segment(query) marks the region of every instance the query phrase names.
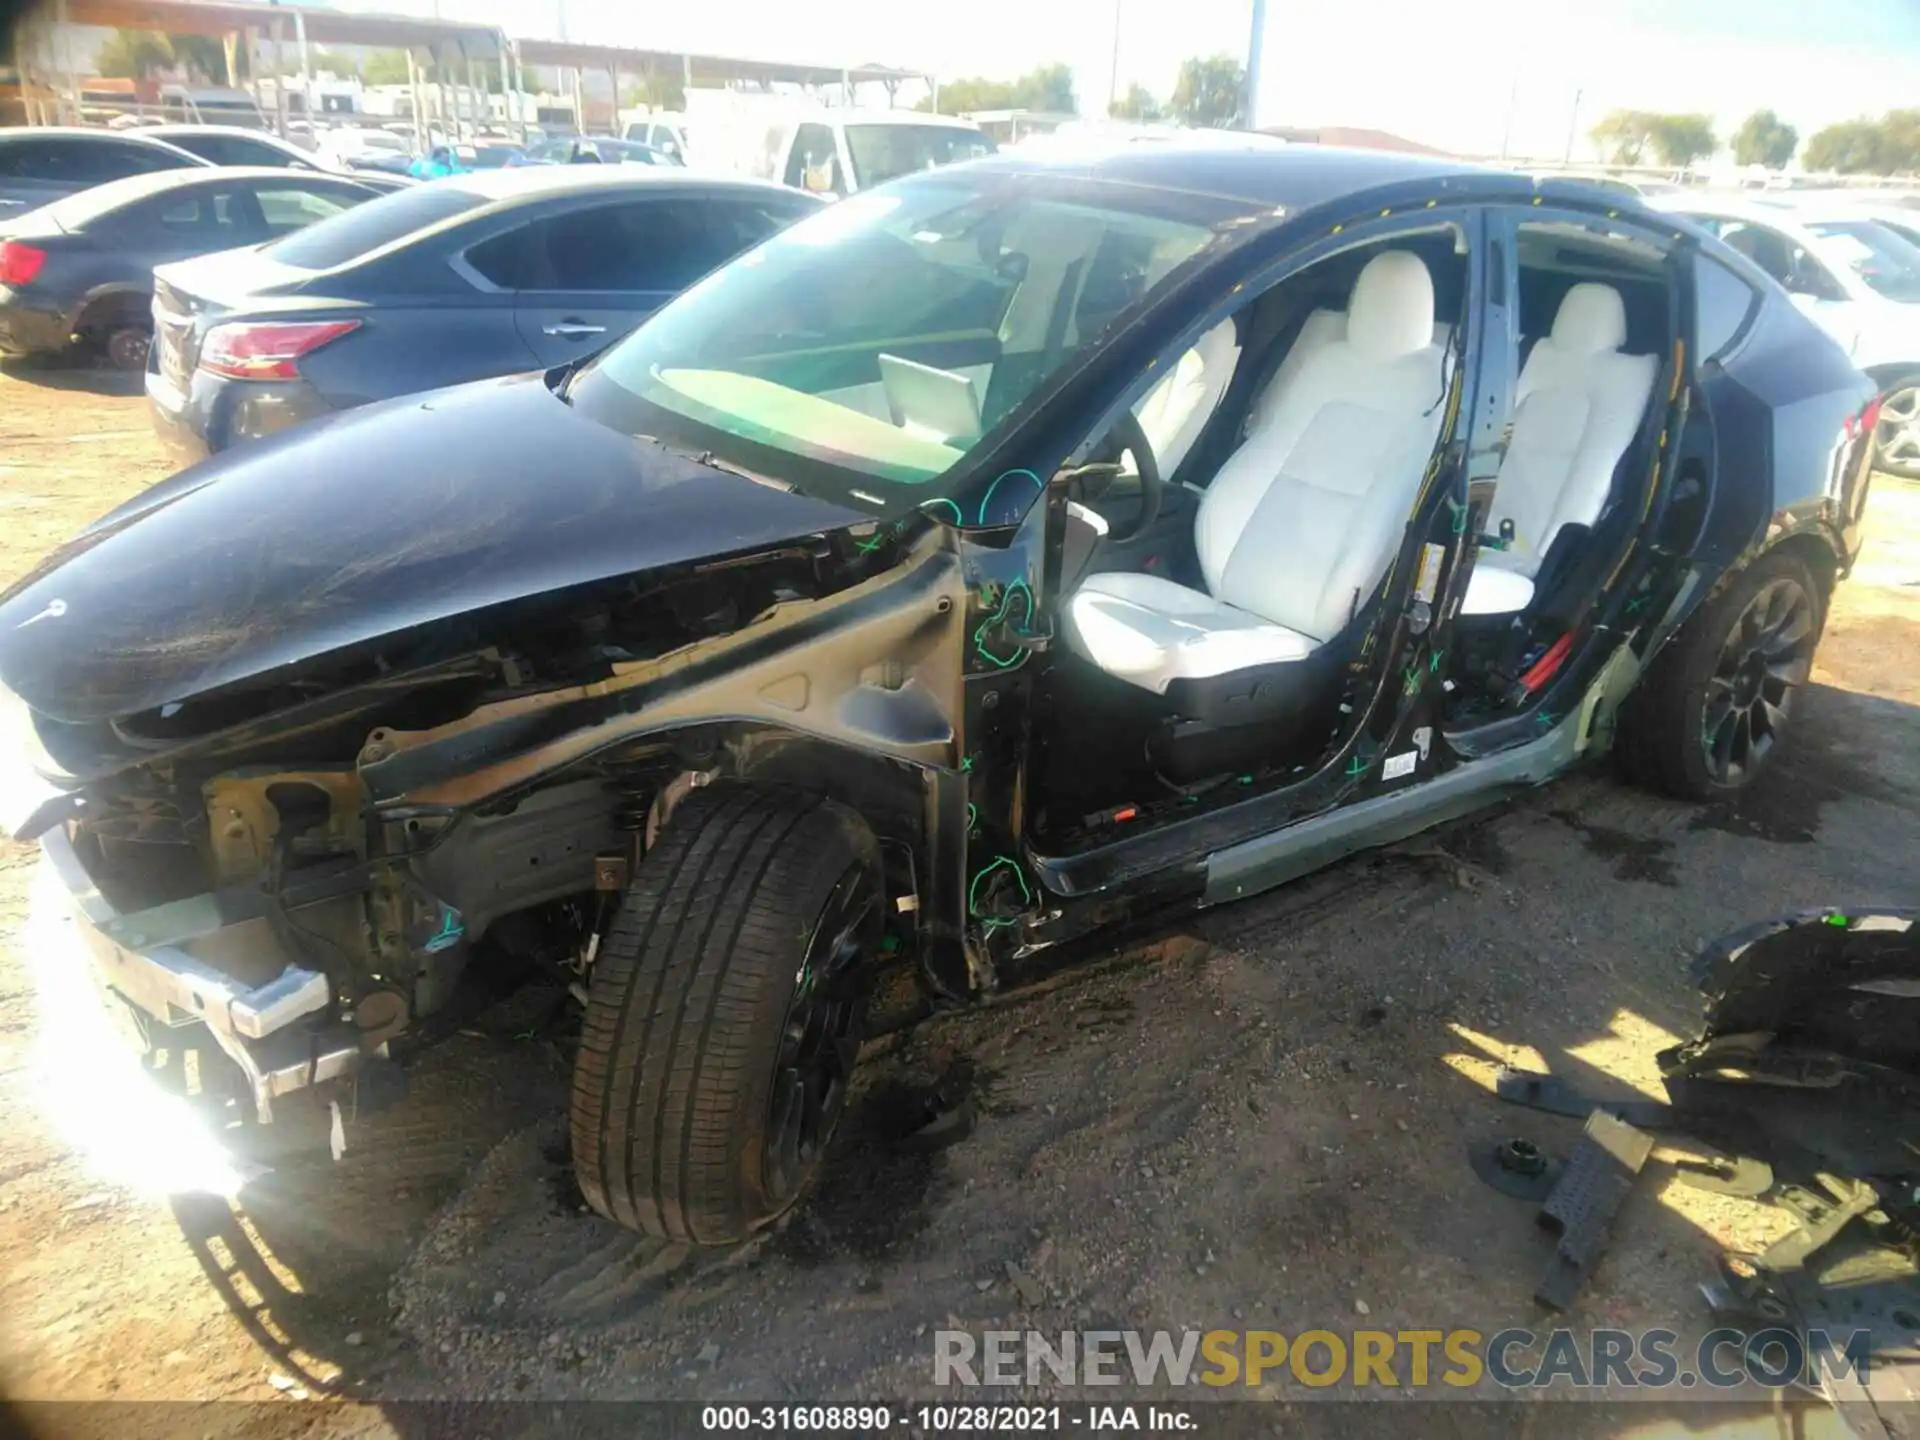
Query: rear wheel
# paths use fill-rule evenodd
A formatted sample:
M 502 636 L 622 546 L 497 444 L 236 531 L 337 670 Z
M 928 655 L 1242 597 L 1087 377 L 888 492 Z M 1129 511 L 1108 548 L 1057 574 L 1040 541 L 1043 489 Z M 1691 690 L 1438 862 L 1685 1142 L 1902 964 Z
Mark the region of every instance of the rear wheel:
M 806 1192 L 840 1117 L 859 1046 L 869 967 L 883 940 L 884 894 L 875 840 L 857 813 L 819 797 L 777 787 L 722 783 L 694 792 L 681 802 L 640 866 L 596 963 L 572 1091 L 570 1139 L 581 1189 L 595 1210 L 624 1225 L 659 1238 L 708 1244 L 739 1241 L 784 1212 Z
M 1920 373 L 1911 373 L 1895 378 L 1884 392 L 1874 435 L 1876 468 L 1904 478 L 1920 479 Z
M 1825 595 L 1806 567 L 1791 555 L 1777 554 L 1757 560 L 1691 621 L 1656 660 L 1622 718 L 1620 755 L 1634 778 L 1680 798 L 1699 800 L 1730 799 L 1749 788 L 1771 762 L 1789 728 L 1798 691 L 1806 685 L 1824 622 Z
M 75 327 L 76 334 L 114 368 L 125 371 L 144 370 L 152 340 L 152 321 L 146 305 L 139 297 L 116 295 L 97 300 L 82 314 Z

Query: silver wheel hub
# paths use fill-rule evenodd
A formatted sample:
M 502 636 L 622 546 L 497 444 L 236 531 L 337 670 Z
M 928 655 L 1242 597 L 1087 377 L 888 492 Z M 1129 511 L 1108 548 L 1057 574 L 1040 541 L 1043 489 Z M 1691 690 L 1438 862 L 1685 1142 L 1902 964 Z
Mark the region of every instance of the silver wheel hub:
M 1887 393 L 1882 402 L 1875 430 L 1876 455 L 1880 464 L 1920 470 L 1920 384 L 1909 384 Z

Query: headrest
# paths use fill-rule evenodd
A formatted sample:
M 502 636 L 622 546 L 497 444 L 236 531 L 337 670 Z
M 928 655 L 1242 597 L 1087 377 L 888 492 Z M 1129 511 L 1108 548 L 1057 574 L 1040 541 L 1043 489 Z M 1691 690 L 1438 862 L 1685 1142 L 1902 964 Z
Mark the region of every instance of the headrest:
M 1370 260 L 1357 277 L 1348 307 L 1347 338 L 1352 348 L 1371 359 L 1387 361 L 1415 353 L 1433 344 L 1434 296 L 1431 277 L 1423 260 L 1408 251 L 1387 251 Z
M 1622 298 L 1613 287 L 1601 283 L 1583 282 L 1573 286 L 1562 300 L 1552 327 L 1551 338 L 1557 348 L 1576 354 L 1594 354 L 1618 350 L 1626 341 L 1626 319 Z
M 1206 366 L 1230 365 L 1237 356 L 1239 348 L 1236 317 L 1229 316 L 1200 336 L 1192 348 L 1197 351 Z

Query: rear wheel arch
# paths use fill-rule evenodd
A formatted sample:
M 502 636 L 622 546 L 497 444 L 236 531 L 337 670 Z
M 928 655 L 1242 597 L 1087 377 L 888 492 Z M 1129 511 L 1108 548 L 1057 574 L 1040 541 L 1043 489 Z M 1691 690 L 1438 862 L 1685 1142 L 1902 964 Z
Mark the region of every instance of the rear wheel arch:
M 129 288 L 109 288 L 91 293 L 80 305 L 70 330 L 84 344 L 100 346 L 114 365 L 122 369 L 144 369 L 147 362 L 147 350 L 152 331 L 151 298 L 146 292 Z
M 1822 529 L 1816 527 L 1799 530 L 1782 538 L 1762 552 L 1751 564 L 1772 555 L 1788 555 L 1802 565 L 1820 588 L 1823 606 L 1831 598 L 1844 564 L 1838 543 Z
M 86 335 L 99 332 L 101 326 L 131 322 L 150 324 L 152 296 L 145 291 L 128 287 L 98 289 L 87 294 L 76 312 L 72 328 L 75 334 Z

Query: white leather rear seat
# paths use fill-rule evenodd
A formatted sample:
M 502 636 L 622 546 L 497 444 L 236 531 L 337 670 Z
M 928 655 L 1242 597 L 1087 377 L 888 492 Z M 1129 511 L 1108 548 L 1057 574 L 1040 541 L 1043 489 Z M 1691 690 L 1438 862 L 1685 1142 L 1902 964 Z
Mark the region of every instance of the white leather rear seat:
M 1573 286 L 1560 303 L 1551 333 L 1535 343 L 1517 383 L 1512 437 L 1500 471 L 1488 529 L 1497 534 L 1504 519 L 1513 521 L 1514 539 L 1509 550 L 1480 550 L 1462 608 L 1464 614 L 1506 614 L 1524 610 L 1534 596 L 1533 576 L 1563 525 L 1597 523 L 1612 488 L 1615 472 L 1644 418 L 1657 370 L 1656 357 L 1619 353 L 1627 334 L 1624 304 L 1618 291 L 1608 285 L 1586 281 Z

